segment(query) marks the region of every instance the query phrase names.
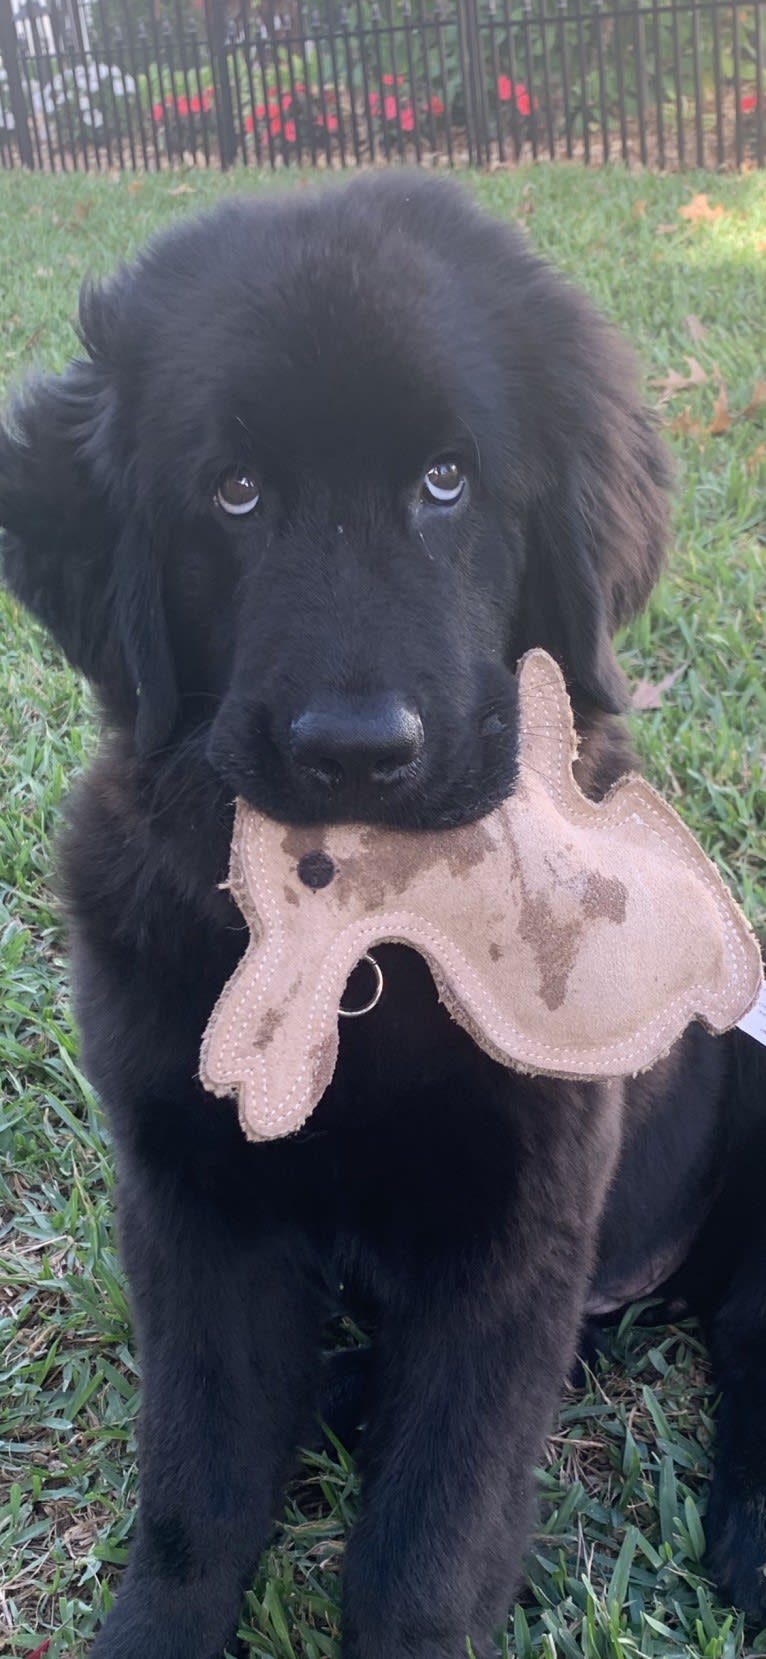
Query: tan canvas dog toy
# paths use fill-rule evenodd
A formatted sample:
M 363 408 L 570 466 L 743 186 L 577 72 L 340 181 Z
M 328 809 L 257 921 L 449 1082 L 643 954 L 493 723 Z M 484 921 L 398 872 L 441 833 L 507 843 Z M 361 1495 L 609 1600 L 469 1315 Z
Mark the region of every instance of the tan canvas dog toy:
M 350 971 L 371 946 L 389 940 L 411 945 L 425 957 L 448 1011 L 493 1058 L 519 1070 L 580 1079 L 621 1076 L 645 1069 L 665 1053 L 695 1016 L 720 1034 L 750 1009 L 762 985 L 761 954 L 747 923 L 716 871 L 676 814 L 641 777 L 627 776 L 600 805 L 583 797 L 572 775 L 577 742 L 562 673 L 545 651 L 533 650 L 519 668 L 519 771 L 514 795 L 481 821 L 434 833 L 397 831 L 362 825 L 289 829 L 238 803 L 229 884 L 252 932 L 246 955 L 216 1004 L 203 1041 L 199 1074 L 207 1090 L 237 1097 L 242 1128 L 251 1139 L 269 1139 L 296 1131 L 310 1115 L 332 1078 L 337 1056 L 339 1007 Z

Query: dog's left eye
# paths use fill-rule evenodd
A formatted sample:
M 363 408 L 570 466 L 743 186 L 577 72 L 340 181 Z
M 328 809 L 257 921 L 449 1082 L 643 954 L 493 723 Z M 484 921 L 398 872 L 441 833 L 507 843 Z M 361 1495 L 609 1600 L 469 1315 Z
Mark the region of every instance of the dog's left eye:
M 449 457 L 436 459 L 424 476 L 422 488 L 422 500 L 439 505 L 455 505 L 464 492 L 466 480 L 457 461 Z
M 260 501 L 260 487 L 256 479 L 247 470 L 243 469 L 224 477 L 219 484 L 215 496 L 216 504 L 227 514 L 233 516 L 244 516 L 254 511 Z

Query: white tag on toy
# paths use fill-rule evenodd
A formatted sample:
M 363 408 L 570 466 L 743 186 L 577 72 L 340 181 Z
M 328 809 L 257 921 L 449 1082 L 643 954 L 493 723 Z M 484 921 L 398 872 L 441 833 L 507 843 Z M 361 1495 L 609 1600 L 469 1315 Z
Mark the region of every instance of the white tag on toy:
M 762 987 L 758 999 L 750 1011 L 737 1022 L 738 1027 L 766 1047 L 766 981 Z

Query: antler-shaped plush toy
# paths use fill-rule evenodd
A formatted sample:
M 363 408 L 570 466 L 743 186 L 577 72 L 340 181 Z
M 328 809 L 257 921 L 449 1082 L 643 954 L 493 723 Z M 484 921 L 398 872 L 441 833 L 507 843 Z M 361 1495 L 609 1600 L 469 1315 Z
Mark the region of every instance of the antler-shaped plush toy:
M 714 868 L 673 810 L 639 776 L 626 777 L 600 805 L 585 798 L 573 780 L 574 726 L 562 674 L 548 654 L 534 649 L 519 668 L 519 766 L 514 794 L 481 821 L 434 833 L 397 831 L 362 825 L 288 829 L 239 802 L 232 847 L 230 886 L 252 932 L 248 951 L 217 1002 L 203 1041 L 200 1072 L 207 1090 L 237 1097 L 242 1128 L 251 1139 L 269 1139 L 296 1131 L 310 1115 L 332 1078 L 337 1056 L 339 1008 L 349 973 L 370 947 L 387 940 L 411 945 L 425 957 L 448 1011 L 493 1058 L 518 1070 L 581 1079 L 621 1076 L 645 1069 L 665 1053 L 695 1016 L 718 1034 L 734 1024 L 753 1004 L 762 983 L 761 959 L 755 938 Z

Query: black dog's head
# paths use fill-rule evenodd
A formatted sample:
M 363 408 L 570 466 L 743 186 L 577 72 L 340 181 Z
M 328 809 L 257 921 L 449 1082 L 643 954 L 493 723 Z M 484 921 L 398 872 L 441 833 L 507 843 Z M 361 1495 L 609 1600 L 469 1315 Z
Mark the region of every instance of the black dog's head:
M 561 661 L 580 708 L 619 709 L 623 683 L 609 644 L 613 629 L 643 603 L 660 567 L 666 524 L 664 455 L 639 406 L 632 360 L 588 303 L 530 253 L 520 235 L 486 218 L 450 184 L 395 173 L 312 195 L 234 202 L 172 230 L 105 288 L 83 292 L 80 323 L 88 358 L 30 388 L 0 440 L 0 510 L 8 581 L 100 691 L 109 720 L 132 730 L 139 754 L 160 755 L 195 728 L 227 789 L 286 820 L 356 818 L 433 827 L 484 813 L 509 791 L 514 774 L 514 664 L 527 647 L 542 643 Z

